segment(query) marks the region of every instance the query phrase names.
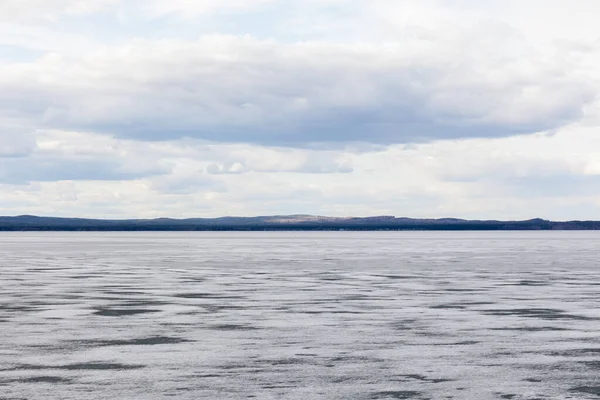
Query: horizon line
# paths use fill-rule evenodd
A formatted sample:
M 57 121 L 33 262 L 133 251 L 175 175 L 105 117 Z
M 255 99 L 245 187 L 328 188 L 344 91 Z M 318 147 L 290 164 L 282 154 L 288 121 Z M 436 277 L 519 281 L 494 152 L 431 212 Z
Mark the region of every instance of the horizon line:
M 118 221 L 122 222 L 133 221 L 147 221 L 170 220 L 174 221 L 197 220 L 213 220 L 229 218 L 245 219 L 268 218 L 291 218 L 295 217 L 316 218 L 320 218 L 334 220 L 367 219 L 384 218 L 398 220 L 432 221 L 451 220 L 467 222 L 531 222 L 535 221 L 542 222 L 564 223 L 571 222 L 600 222 L 600 219 L 575 219 L 557 220 L 537 217 L 522 219 L 468 218 L 454 217 L 416 217 L 400 216 L 380 214 L 356 216 L 334 216 L 315 214 L 282 214 L 260 215 L 226 215 L 206 217 L 205 216 L 183 217 L 172 217 L 164 216 L 147 218 L 141 217 L 121 217 L 117 218 L 103 217 L 69 216 L 60 216 L 29 214 L 18 214 L 16 215 L 0 215 L 0 218 L 20 218 L 61 219 L 103 221 Z

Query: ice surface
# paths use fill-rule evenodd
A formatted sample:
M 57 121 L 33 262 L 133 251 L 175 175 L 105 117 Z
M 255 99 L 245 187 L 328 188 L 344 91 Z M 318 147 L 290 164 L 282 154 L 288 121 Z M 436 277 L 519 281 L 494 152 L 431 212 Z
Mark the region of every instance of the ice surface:
M 600 232 L 383 232 L 255 233 L 1 233 L 0 240 L 0 399 L 8 399 L 338 399 L 600 399 L 600 267 L 597 255 L 600 245 Z

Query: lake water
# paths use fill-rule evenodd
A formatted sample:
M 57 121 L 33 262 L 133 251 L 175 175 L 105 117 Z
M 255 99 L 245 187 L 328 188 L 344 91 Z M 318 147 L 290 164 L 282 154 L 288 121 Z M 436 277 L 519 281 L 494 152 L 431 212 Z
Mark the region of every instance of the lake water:
M 286 232 L 202 233 L 0 233 L 0 399 L 366 399 L 600 399 L 600 232 Z

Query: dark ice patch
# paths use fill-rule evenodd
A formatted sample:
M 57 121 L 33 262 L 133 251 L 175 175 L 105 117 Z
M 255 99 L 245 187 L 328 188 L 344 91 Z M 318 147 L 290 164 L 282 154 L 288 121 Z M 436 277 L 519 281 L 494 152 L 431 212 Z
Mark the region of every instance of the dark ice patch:
M 502 309 L 482 310 L 482 312 L 489 315 L 504 316 L 515 316 L 527 318 L 535 318 L 549 320 L 592 320 L 592 318 L 566 313 L 564 310 L 547 308 L 519 308 L 517 309 Z
M 400 375 L 400 377 L 412 380 L 416 380 L 429 383 L 440 383 L 453 381 L 451 379 L 437 378 L 430 378 L 423 375 L 417 374 L 409 374 L 405 375 Z
M 245 309 L 245 307 L 232 305 L 226 305 L 222 304 L 218 305 L 210 304 L 204 304 L 200 306 L 209 313 L 217 313 L 222 311 L 235 310 L 240 310 Z
M 147 293 L 141 291 L 127 290 L 105 290 L 107 291 L 103 291 L 103 293 L 124 296 L 139 296 L 144 295 Z
M 38 377 L 33 377 L 18 379 L 16 379 L 12 382 L 27 383 L 39 383 L 60 384 L 58 383 L 67 384 L 72 382 L 71 379 L 55 376 L 36 376 Z
M 176 344 L 190 342 L 190 340 L 180 338 L 176 337 L 156 336 L 150 337 L 138 338 L 123 340 L 108 340 L 86 341 L 81 343 L 99 347 L 108 346 L 149 346 L 153 345 Z
M 261 361 L 265 363 L 276 366 L 295 365 L 301 365 L 312 364 L 309 359 L 298 357 L 288 357 L 290 358 L 285 358 L 266 360 Z
M 245 298 L 241 296 L 229 295 L 222 295 L 210 293 L 179 293 L 172 296 L 177 298 L 192 299 L 242 299 Z
M 417 319 L 406 319 L 404 320 L 399 320 L 391 323 L 390 326 L 393 329 L 399 331 L 409 331 L 414 329 L 416 324 L 418 323 Z
M 80 370 L 127 370 L 140 369 L 145 367 L 144 365 L 97 362 L 88 362 L 86 363 L 77 363 L 62 365 L 37 365 L 23 364 L 8 370 L 14 371 L 21 370 L 67 370 L 71 371 Z
M 245 324 L 217 324 L 219 325 L 214 325 L 208 326 L 209 329 L 223 331 L 243 331 L 256 330 L 260 328 Z
M 180 282 L 185 283 L 194 283 L 203 282 L 207 280 L 205 278 L 195 277 L 187 277 Z
M 97 274 L 90 274 L 86 275 L 75 275 L 67 277 L 70 279 L 85 279 L 96 278 L 101 276 L 103 275 Z
M 353 294 L 349 295 L 343 296 L 340 299 L 343 301 L 353 301 L 372 300 L 385 300 L 385 297 L 377 296 L 362 294 Z
M 269 385 L 265 385 L 261 386 L 261 388 L 266 390 L 283 389 L 294 389 L 298 387 L 295 385 L 275 384 L 267 384 Z
M 466 309 L 473 306 L 492 305 L 496 303 L 492 302 L 480 301 L 482 302 L 463 302 L 445 303 L 434 305 L 429 308 L 433 309 Z
M 546 286 L 550 283 L 548 281 L 530 280 L 521 280 L 515 285 L 524 286 Z
M 416 398 L 422 394 L 420 392 L 412 391 L 382 391 L 371 394 L 370 398 L 374 400 L 395 399 L 412 399 Z
M 216 374 L 197 374 L 195 375 L 190 375 L 187 377 L 192 378 L 204 379 L 219 378 L 223 376 Z
M 117 307 L 138 307 L 157 306 L 171 304 L 168 302 L 157 300 L 146 300 L 142 299 L 140 300 L 124 300 L 121 305 L 120 303 Z
M 416 279 L 420 278 L 419 276 L 409 275 L 374 275 L 375 277 L 379 277 L 386 278 L 392 280 L 399 280 L 412 279 Z
M 590 394 L 597 396 L 600 396 L 600 386 L 576 386 L 578 387 L 571 388 L 570 391 L 579 393 Z
M 538 327 L 526 326 L 524 327 L 507 327 L 489 328 L 490 330 L 495 331 L 512 331 L 531 332 L 562 331 L 566 331 L 570 329 L 560 327 L 548 326 Z
M 317 315 L 326 314 L 345 314 L 354 315 L 365 314 L 368 312 L 364 311 L 365 312 L 358 311 L 336 310 L 306 310 L 302 311 L 291 311 L 291 312 L 299 314 Z
M 121 308 L 119 309 L 98 309 L 94 313 L 95 315 L 111 317 L 116 317 L 136 315 L 150 313 L 154 313 L 159 312 L 162 310 L 152 309 L 130 308 Z
M 525 379 L 524 380 L 524 381 L 532 383 L 539 383 L 544 381 L 538 378 L 527 378 Z
M 455 304 L 449 303 L 447 304 L 442 304 L 436 305 L 429 307 L 432 309 L 461 309 L 459 310 L 465 309 L 468 307 L 465 305 Z
M 549 352 L 548 354 L 552 356 L 574 357 L 589 356 L 600 355 L 600 348 L 581 348 L 579 349 L 573 349 Z
M 334 274 L 324 274 L 319 276 L 319 280 L 324 281 L 341 281 L 345 279 L 343 276 Z
M 476 341 L 472 341 L 466 340 L 468 341 L 464 341 L 445 343 L 433 343 L 430 345 L 435 346 L 464 346 L 475 345 L 480 343 L 482 342 Z
M 9 313 L 22 312 L 32 312 L 40 310 L 38 308 L 28 304 L 16 304 L 6 303 L 4 304 L 0 304 L 0 311 L 5 311 Z
M 368 362 L 381 362 L 386 361 L 381 358 L 362 356 L 347 354 L 345 352 L 341 355 L 330 358 L 330 361 L 338 363 L 339 362 L 365 363 Z
M 583 361 L 582 364 L 591 369 L 594 369 L 600 371 L 600 361 Z
M 141 365 L 131 364 L 111 363 L 95 362 L 90 362 L 88 363 L 77 363 L 60 366 L 55 368 L 66 370 L 124 370 L 132 370 L 144 368 L 145 366 Z

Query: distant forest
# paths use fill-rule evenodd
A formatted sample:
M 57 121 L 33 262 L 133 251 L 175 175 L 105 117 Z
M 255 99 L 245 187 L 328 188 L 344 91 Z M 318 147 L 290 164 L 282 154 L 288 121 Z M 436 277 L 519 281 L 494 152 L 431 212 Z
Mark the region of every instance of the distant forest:
M 558 222 L 540 219 L 535 219 L 523 221 L 467 220 L 449 218 L 437 219 L 422 219 L 400 218 L 387 216 L 358 218 L 341 218 L 306 216 L 231 217 L 213 218 L 171 219 L 167 218 L 116 220 L 42 217 L 25 215 L 13 217 L 0 217 L 0 231 L 316 231 L 339 230 L 365 231 L 402 230 L 433 231 L 489 231 L 512 230 L 600 230 L 600 221 L 576 221 Z

